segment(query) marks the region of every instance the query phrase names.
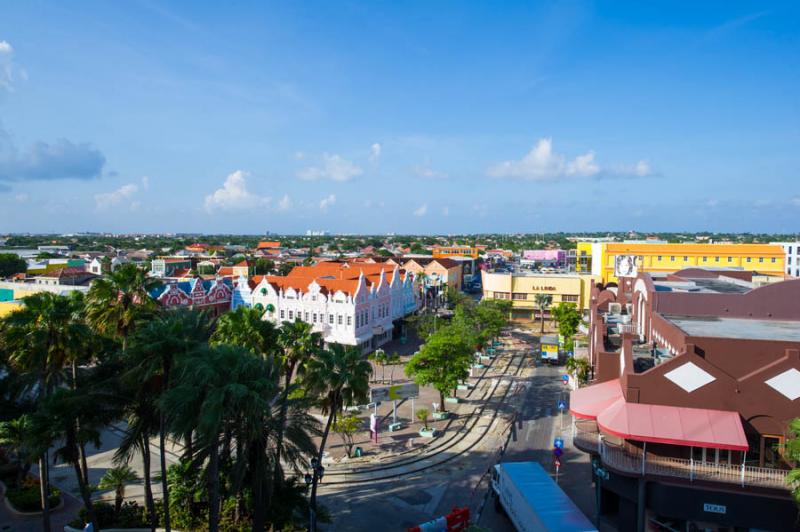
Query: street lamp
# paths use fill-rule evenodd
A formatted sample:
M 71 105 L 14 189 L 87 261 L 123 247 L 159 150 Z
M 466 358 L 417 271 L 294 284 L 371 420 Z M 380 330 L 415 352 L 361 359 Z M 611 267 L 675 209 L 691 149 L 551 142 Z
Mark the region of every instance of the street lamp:
M 307 486 L 311 484 L 311 491 L 309 507 L 309 528 L 310 532 L 316 532 L 316 496 L 317 486 L 319 482 L 323 477 L 325 468 L 321 464 L 319 459 L 315 457 L 310 460 L 311 472 L 304 475 L 304 479 Z

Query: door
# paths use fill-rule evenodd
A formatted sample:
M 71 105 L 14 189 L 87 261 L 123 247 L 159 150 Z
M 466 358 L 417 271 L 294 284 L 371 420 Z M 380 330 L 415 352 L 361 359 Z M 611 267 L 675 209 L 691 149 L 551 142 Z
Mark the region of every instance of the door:
M 783 447 L 784 441 L 784 437 L 779 435 L 763 435 L 761 439 L 761 460 L 760 467 L 776 468 L 780 468 L 781 466 Z

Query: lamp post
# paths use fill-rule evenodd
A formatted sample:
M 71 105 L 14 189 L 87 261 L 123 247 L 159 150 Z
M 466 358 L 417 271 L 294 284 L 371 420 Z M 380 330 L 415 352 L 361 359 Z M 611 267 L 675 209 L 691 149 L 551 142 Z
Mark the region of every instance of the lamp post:
M 310 460 L 311 472 L 304 475 L 304 480 L 307 486 L 311 486 L 311 491 L 309 505 L 309 532 L 316 532 L 316 496 L 317 486 L 319 482 L 323 477 L 325 468 L 321 464 L 318 458 L 315 457 Z

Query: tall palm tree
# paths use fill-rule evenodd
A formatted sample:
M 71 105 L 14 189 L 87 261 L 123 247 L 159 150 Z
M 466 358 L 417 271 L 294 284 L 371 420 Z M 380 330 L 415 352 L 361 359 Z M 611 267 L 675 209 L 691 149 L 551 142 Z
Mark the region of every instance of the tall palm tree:
M 323 339 L 320 333 L 313 332 L 313 325 L 296 318 L 294 322 L 284 322 L 281 327 L 278 342 L 281 349 L 280 363 L 283 380 L 283 385 L 277 431 L 275 439 L 275 452 L 276 458 L 274 466 L 272 487 L 274 492 L 279 486 L 283 479 L 281 471 L 281 458 L 283 454 L 283 442 L 288 410 L 290 406 L 289 395 L 292 388 L 292 380 L 297 370 L 302 372 L 311 357 L 323 347 Z
M 34 378 L 29 391 L 35 393 L 39 402 L 47 399 L 55 389 L 69 381 L 65 369 L 82 356 L 90 332 L 86 325 L 77 319 L 75 300 L 50 293 L 38 293 L 27 297 L 23 308 L 14 312 L 3 318 L 3 334 L 0 341 L 11 366 Z M 39 466 L 44 530 L 50 530 L 49 507 L 49 487 L 48 448 L 43 448 L 39 458 Z M 82 480 L 87 478 L 86 472 L 82 470 Z
M 156 396 L 160 396 L 167 392 L 171 385 L 171 374 L 174 367 L 181 359 L 189 356 L 206 345 L 211 333 L 210 321 L 205 313 L 188 309 L 177 309 L 167 311 L 136 331 L 126 354 L 131 368 L 124 378 L 137 379 L 156 390 Z M 163 407 L 159 409 L 159 450 L 164 513 L 164 528 L 169 532 L 170 528 L 169 511 L 169 489 L 167 484 L 166 439 L 168 429 L 166 412 Z M 187 455 L 191 458 L 192 449 L 187 445 Z
M 317 455 L 317 462 L 321 464 L 329 432 L 340 410 L 347 406 L 367 403 L 369 388 L 369 377 L 372 367 L 363 357 L 360 349 L 356 346 L 346 346 L 339 344 L 333 344 L 327 349 L 319 352 L 308 362 L 304 379 L 305 390 L 309 395 L 318 399 L 322 412 L 328 416 Z M 316 527 L 316 499 L 318 476 L 314 473 L 313 477 L 310 501 L 311 521 L 311 530 L 314 532 Z
M 146 272 L 130 262 L 121 266 L 115 271 L 93 283 L 86 297 L 87 308 L 86 315 L 88 321 L 99 332 L 108 336 L 121 338 L 124 351 L 127 347 L 128 339 L 135 329 L 138 322 L 143 318 L 154 313 L 158 307 L 157 303 L 150 297 L 150 293 L 160 285 L 160 281 L 147 276 Z
M 548 294 L 535 294 L 535 303 L 538 308 L 540 312 L 541 326 L 541 334 L 544 334 L 545 312 L 550 306 L 553 300 L 552 295 Z
M 134 470 L 126 464 L 121 466 L 111 468 L 106 470 L 97 487 L 104 490 L 114 490 L 115 494 L 115 515 L 119 515 L 125 495 L 126 487 L 127 484 L 141 480 Z

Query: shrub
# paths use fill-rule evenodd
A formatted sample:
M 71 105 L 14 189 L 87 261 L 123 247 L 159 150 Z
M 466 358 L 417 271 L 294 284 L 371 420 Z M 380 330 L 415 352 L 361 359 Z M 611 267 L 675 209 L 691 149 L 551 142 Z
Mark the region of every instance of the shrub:
M 93 504 L 99 527 L 104 528 L 111 528 L 115 527 L 124 528 L 145 528 L 149 527 L 144 508 L 140 507 L 136 502 L 130 501 L 123 503 L 119 515 L 115 517 L 114 505 L 106 502 L 96 501 Z M 75 528 L 82 529 L 89 521 L 88 512 L 85 507 L 80 509 L 78 518 L 72 521 L 69 525 Z
M 20 487 L 8 488 L 6 495 L 7 499 L 17 511 L 24 512 L 36 512 L 41 511 L 41 504 L 38 481 L 37 484 Z M 56 488 L 51 488 L 49 502 L 52 509 L 60 502 L 60 491 Z

